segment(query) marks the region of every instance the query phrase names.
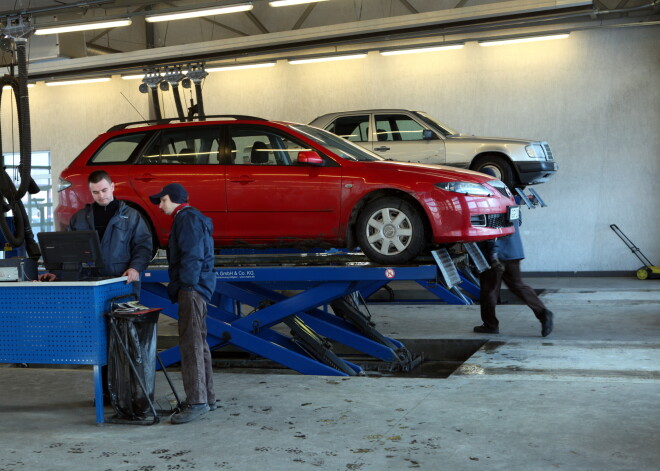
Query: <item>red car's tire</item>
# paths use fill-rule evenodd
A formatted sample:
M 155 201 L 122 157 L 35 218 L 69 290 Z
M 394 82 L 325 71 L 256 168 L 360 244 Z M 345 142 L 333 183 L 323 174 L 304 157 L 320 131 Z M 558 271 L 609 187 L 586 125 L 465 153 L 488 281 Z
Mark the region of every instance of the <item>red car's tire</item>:
M 394 197 L 384 197 L 369 203 L 361 212 L 357 220 L 357 238 L 361 249 L 369 259 L 379 264 L 391 265 L 407 263 L 419 255 L 424 246 L 425 240 L 425 228 L 418 210 L 409 203 L 403 199 Z

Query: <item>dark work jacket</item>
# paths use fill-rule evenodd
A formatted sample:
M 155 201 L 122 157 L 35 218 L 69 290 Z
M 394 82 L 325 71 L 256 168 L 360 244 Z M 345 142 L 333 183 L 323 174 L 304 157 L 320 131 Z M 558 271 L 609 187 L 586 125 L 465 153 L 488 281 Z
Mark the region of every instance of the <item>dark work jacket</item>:
M 488 240 L 480 243 L 479 246 L 488 262 L 491 263 L 496 259 L 503 261 L 507 261 L 520 260 L 524 259 L 524 253 L 522 241 L 520 234 L 520 220 L 512 222 L 515 230 L 513 234 L 493 240 Z M 520 205 L 520 197 L 515 197 L 516 202 Z
M 132 268 L 141 273 L 146 269 L 152 257 L 152 235 L 146 223 L 141 216 L 135 209 L 131 208 L 123 201 L 119 200 L 119 206 L 114 216 L 109 221 L 101 242 L 102 257 L 105 265 L 99 272 L 99 276 L 121 276 L 128 268 Z M 92 204 L 87 204 L 84 208 L 74 214 L 67 229 L 71 231 L 90 230 L 95 230 Z M 139 290 L 139 281 L 135 288 Z
M 499 260 L 504 261 L 520 260 L 524 258 L 524 253 L 523 246 L 520 234 L 519 221 L 514 221 L 515 232 L 511 235 L 506 237 L 500 238 L 495 241 L 495 251 Z
M 213 225 L 211 220 L 194 207 L 186 206 L 176 213 L 170 233 L 167 251 L 167 257 L 169 265 L 168 271 L 170 281 L 167 288 L 171 301 L 176 304 L 179 290 L 194 290 L 200 293 L 208 303 L 215 289 L 216 279 L 214 268 L 214 260 Z

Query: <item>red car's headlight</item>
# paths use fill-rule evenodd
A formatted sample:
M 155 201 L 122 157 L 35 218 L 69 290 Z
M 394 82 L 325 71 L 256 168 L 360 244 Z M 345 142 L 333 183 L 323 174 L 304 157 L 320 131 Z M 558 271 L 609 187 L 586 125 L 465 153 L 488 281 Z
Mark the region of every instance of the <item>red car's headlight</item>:
M 479 184 L 466 182 L 454 181 L 452 182 L 446 182 L 436 183 L 435 186 L 443 190 L 453 192 L 460 193 L 465 195 L 480 196 L 484 196 L 489 197 L 493 194 L 485 187 Z
M 57 191 L 60 192 L 68 188 L 72 185 L 72 183 L 60 177 L 59 176 L 58 188 L 57 186 Z

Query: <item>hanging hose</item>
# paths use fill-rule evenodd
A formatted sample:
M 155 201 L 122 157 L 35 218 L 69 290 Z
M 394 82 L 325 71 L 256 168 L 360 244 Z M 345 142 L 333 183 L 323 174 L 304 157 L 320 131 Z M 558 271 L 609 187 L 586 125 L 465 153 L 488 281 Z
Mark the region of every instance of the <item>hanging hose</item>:
M 158 95 L 158 91 L 157 87 L 153 86 L 155 87 L 151 87 L 151 93 L 154 110 L 155 118 L 158 122 L 162 120 L 162 115 L 159 98 Z
M 16 192 L 16 199 L 21 200 L 27 191 L 31 181 L 30 175 L 31 171 L 31 141 L 29 101 L 27 83 L 27 55 L 26 50 L 27 42 L 27 38 L 17 38 L 15 40 L 18 68 L 18 104 L 20 152 L 20 159 L 19 170 L 20 182 L 19 187 Z
M 8 75 L 0 77 L 0 104 L 1 106 L 2 90 L 6 84 L 11 87 L 15 97 L 18 117 L 20 158 L 19 169 L 20 182 L 18 190 L 5 170 L 4 155 L 0 161 L 0 228 L 7 242 L 14 247 L 18 247 L 25 243 L 27 253 L 30 258 L 36 260 L 41 256 L 40 249 L 34 238 L 34 234 L 30 225 L 29 218 L 21 199 L 28 191 L 34 195 L 41 190 L 31 177 L 31 138 L 29 104 L 29 99 L 27 89 L 27 69 L 26 38 L 15 38 L 19 74 L 18 78 Z M 10 209 L 13 213 L 14 219 L 14 232 L 10 228 L 5 215 Z M 2 139 L 0 134 L 0 152 L 2 149 Z M 3 203 L 6 198 L 7 204 Z
M 179 90 L 178 83 L 172 83 L 172 91 L 174 98 L 178 116 L 180 121 L 185 121 L 185 115 L 183 109 L 182 103 Z
M 205 115 L 203 103 L 203 97 L 202 90 L 201 81 L 194 81 L 195 88 L 197 100 L 197 110 L 199 118 L 201 121 L 205 120 Z

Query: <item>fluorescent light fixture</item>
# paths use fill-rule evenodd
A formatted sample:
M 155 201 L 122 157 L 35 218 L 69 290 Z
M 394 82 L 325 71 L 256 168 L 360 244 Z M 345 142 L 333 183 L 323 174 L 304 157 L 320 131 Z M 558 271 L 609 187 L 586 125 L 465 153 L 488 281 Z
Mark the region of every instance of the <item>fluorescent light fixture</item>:
M 316 3 L 328 0 L 272 0 L 268 2 L 270 6 L 275 7 L 289 6 L 296 5 L 312 3 Z
M 489 46 L 510 44 L 519 43 L 538 41 L 550 40 L 559 39 L 564 39 L 569 37 L 569 33 L 562 33 L 558 34 L 555 34 L 539 36 L 522 37 L 505 39 L 487 40 L 479 41 L 479 45 L 484 46 Z
M 105 82 L 110 81 L 110 77 L 104 77 L 100 78 L 80 79 L 76 80 L 60 81 L 46 82 L 46 86 L 74 85 L 78 84 L 93 83 Z
M 145 17 L 145 20 L 150 23 L 202 17 L 209 16 L 248 11 L 253 9 L 253 5 L 250 3 L 244 3 L 227 6 L 219 7 L 214 7 L 192 10 L 149 15 Z
M 250 64 L 221 66 L 209 68 L 204 69 L 210 73 L 215 72 L 228 71 L 232 70 L 247 69 L 262 68 L 275 66 L 277 64 L 274 62 L 267 62 L 263 63 L 258 63 Z
M 121 79 L 126 80 L 130 80 L 141 79 L 145 77 L 145 74 L 136 74 L 134 75 L 123 75 L 122 74 Z
M 306 59 L 299 59 L 287 60 L 291 64 L 300 64 L 321 62 L 330 61 L 337 61 L 344 60 L 359 59 L 364 58 L 368 55 L 365 53 L 360 53 L 358 54 L 344 55 L 334 56 L 318 57 Z
M 448 50 L 460 49 L 464 47 L 464 44 L 459 44 L 422 47 L 416 48 L 381 51 L 380 54 L 386 56 L 418 53 L 433 52 Z
M 112 28 L 128 26 L 132 25 L 132 20 L 128 18 L 115 19 L 117 20 L 91 22 L 39 28 L 38 26 L 34 34 L 37 35 L 45 35 L 81 31 Z
M 142 79 L 144 78 L 146 74 L 144 73 L 140 74 L 123 75 L 122 74 L 121 79 L 125 80 L 129 80 Z M 162 76 L 164 75 L 160 74 L 158 75 Z M 153 74 L 148 74 L 151 75 L 155 75 Z

